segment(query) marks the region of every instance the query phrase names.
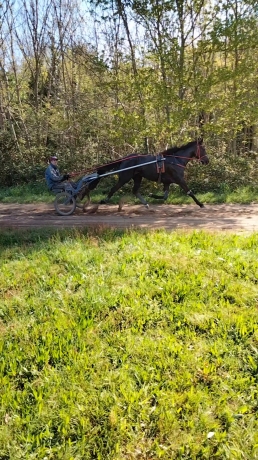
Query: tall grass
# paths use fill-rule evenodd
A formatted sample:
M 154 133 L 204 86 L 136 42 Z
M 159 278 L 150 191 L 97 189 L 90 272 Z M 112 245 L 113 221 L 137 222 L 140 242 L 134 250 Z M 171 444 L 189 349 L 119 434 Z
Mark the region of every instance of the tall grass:
M 203 232 L 145 233 L 114 231 L 96 232 L 48 232 L 0 233 L 0 289 L 1 295 L 0 318 L 0 394 L 1 400 L 0 459 L 120 460 L 151 459 L 258 459 L 257 395 L 258 343 L 257 305 L 258 301 L 258 235 L 214 235 Z

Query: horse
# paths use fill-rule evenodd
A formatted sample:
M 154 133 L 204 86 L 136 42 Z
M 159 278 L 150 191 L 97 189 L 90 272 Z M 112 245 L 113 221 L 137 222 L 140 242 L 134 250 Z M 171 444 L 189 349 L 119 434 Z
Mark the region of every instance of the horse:
M 206 166 L 209 162 L 202 138 L 188 143 L 179 147 L 173 147 L 161 152 L 158 156 L 147 154 L 148 155 L 132 154 L 98 168 L 97 171 L 98 178 L 90 184 L 89 189 L 93 190 L 99 182 L 101 175 L 105 175 L 109 171 L 118 171 L 118 181 L 110 190 L 106 198 L 101 201 L 102 204 L 107 203 L 115 193 L 132 179 L 134 183 L 132 192 L 140 201 L 144 205 L 148 208 L 148 203 L 142 196 L 139 191 L 143 177 L 150 181 L 163 183 L 164 196 L 155 195 L 151 195 L 152 198 L 163 199 L 165 202 L 168 197 L 170 185 L 174 183 L 180 186 L 182 190 L 195 201 L 196 204 L 202 208 L 205 206 L 200 202 L 188 186 L 184 178 L 184 174 L 185 168 L 189 161 L 195 159 Z

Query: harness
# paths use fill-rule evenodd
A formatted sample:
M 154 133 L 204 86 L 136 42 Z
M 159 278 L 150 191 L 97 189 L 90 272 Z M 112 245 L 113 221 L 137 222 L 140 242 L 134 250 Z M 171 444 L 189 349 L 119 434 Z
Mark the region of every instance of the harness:
M 162 154 L 158 154 L 157 156 L 156 154 L 156 167 L 158 175 L 158 183 L 162 182 L 161 181 L 161 174 L 164 173 L 165 173 L 165 163 L 164 158 Z
M 166 157 L 172 158 L 173 156 L 173 161 L 169 160 L 171 164 L 185 169 L 185 165 L 180 163 L 180 159 L 186 160 L 184 156 L 172 154 L 172 155 L 167 154 L 165 158 L 162 153 L 156 155 L 155 160 L 149 163 L 156 163 L 156 168 L 158 175 L 158 183 L 162 182 L 161 181 L 161 174 L 165 172 L 165 163 Z M 110 165 L 116 165 L 116 163 L 121 163 L 121 159 L 122 160 L 137 158 L 142 157 L 146 157 L 146 155 L 142 155 L 136 154 L 138 155 L 131 155 L 127 157 L 120 159 L 115 160 L 109 163 L 102 165 L 96 165 L 83 171 L 71 173 L 70 176 L 72 177 L 86 173 L 93 173 L 94 169 L 98 169 L 103 168 Z M 205 155 L 201 156 L 201 146 L 199 142 L 197 142 L 196 151 L 196 159 L 200 161 Z M 132 167 L 126 168 L 123 170 L 132 169 L 136 167 L 136 166 Z M 115 173 L 109 173 L 105 175 L 110 175 Z M 106 176 L 102 173 L 102 177 Z M 145 162 L 143 165 L 138 166 L 142 166 L 146 164 Z M 121 170 L 120 170 L 116 172 L 121 172 Z M 89 174 L 90 178 L 91 174 Z
M 174 155 L 175 154 L 171 155 L 167 155 L 165 156 L 172 158 L 173 156 L 173 160 L 171 161 L 170 159 L 170 163 L 175 166 L 182 167 L 180 168 L 184 168 L 187 166 L 185 165 L 180 163 L 180 159 L 186 160 L 185 159 L 185 157 L 178 155 Z M 202 158 L 206 156 L 205 155 L 201 155 L 201 146 L 198 141 L 196 148 L 196 159 L 199 161 L 201 161 Z

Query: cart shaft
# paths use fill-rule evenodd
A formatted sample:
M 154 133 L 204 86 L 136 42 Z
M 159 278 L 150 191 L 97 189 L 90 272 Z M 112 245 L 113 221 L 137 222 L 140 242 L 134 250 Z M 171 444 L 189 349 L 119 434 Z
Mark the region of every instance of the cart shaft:
M 118 173 L 132 169 L 135 169 L 140 167 L 143 166 L 150 164 L 157 163 L 157 161 L 158 160 L 154 160 L 154 161 L 147 162 L 142 164 L 133 166 L 126 168 L 121 169 L 116 171 L 112 171 L 101 175 L 98 175 L 98 178 L 106 177 L 106 176 L 118 174 Z M 167 158 L 162 158 L 158 161 L 165 161 L 166 159 Z

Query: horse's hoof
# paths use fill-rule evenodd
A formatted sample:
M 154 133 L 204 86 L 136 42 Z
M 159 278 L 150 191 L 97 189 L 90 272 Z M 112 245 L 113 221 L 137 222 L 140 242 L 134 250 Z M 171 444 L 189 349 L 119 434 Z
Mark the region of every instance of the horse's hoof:
M 148 210 L 149 208 L 149 204 L 147 204 L 149 203 L 145 204 L 145 206 Z
M 107 202 L 107 201 L 103 199 L 103 200 L 100 201 L 100 204 L 106 204 Z
M 87 212 L 87 214 L 93 214 L 97 212 L 98 210 L 99 205 L 97 204 L 93 206 L 84 212 Z
M 125 199 L 123 198 L 121 198 L 119 202 L 118 210 L 120 213 L 123 209 L 123 207 L 125 203 Z
M 91 200 L 87 200 L 82 206 L 83 213 L 84 212 L 86 212 L 88 205 L 89 207 L 90 201 Z
M 205 208 L 205 206 L 206 205 L 202 204 L 201 203 L 200 208 Z

